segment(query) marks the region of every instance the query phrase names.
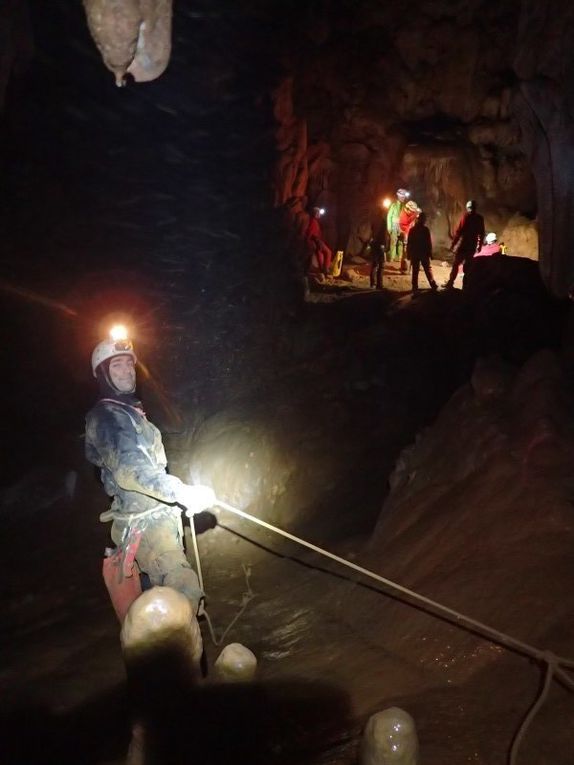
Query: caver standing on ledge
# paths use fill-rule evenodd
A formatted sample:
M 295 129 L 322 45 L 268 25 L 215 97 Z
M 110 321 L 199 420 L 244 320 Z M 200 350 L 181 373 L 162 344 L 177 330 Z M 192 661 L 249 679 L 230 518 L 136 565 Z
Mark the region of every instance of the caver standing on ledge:
M 417 204 L 414 200 L 409 200 L 405 205 L 400 214 L 399 220 L 400 236 L 402 242 L 401 257 L 401 273 L 408 273 L 409 267 L 407 262 L 408 254 L 408 244 L 409 234 L 421 211 Z
M 444 287 L 448 289 L 453 288 L 460 265 L 463 264 L 463 270 L 466 276 L 471 268 L 474 256 L 481 251 L 485 237 L 485 230 L 484 217 L 477 212 L 477 203 L 473 200 L 469 200 L 466 204 L 466 211 L 460 221 L 452 239 L 451 250 L 455 255 L 450 275 Z
M 320 273 L 327 275 L 331 266 L 332 258 L 332 251 L 324 241 L 319 220 L 325 212 L 324 208 L 314 207 L 305 234 L 305 239 L 308 250 L 308 256 L 309 264 L 307 270 L 308 272 L 312 265 L 313 256 L 315 256 L 317 262 L 317 266 Z
M 431 263 L 432 253 L 432 241 L 430 230 L 426 224 L 426 214 L 421 211 L 416 221 L 409 232 L 407 246 L 407 253 L 412 265 L 412 293 L 418 292 L 418 278 L 420 266 L 422 266 L 430 286 L 433 291 L 438 291 L 438 286 L 433 275 Z
M 86 417 L 86 458 L 101 469 L 101 477 L 106 492 L 113 500 L 110 510 L 101 516 L 102 521 L 112 520 L 111 536 L 118 549 L 115 554 L 121 559 L 119 582 L 123 580 L 122 572 L 129 575 L 125 566 L 126 557 L 136 560 L 140 570 L 148 575 L 152 585 L 162 585 L 181 591 L 191 602 L 196 614 L 203 595 L 196 574 L 188 562 L 184 553 L 181 508 L 186 508 L 188 516 L 204 511 L 217 503 L 213 489 L 206 486 L 190 486 L 166 472 L 166 456 L 160 432 L 146 417 L 136 393 L 136 355 L 123 327 L 115 336 L 98 344 L 91 355 L 92 370 L 99 387 L 99 398 Z M 114 594 L 107 581 L 113 602 Z

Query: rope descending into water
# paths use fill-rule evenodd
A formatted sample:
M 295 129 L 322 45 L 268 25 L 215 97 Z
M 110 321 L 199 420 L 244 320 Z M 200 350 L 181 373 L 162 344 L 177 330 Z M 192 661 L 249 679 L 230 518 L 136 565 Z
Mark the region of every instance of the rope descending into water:
M 225 629 L 219 638 L 216 637 L 215 630 L 209 615 L 205 608 L 203 612 L 210 632 L 211 639 L 215 646 L 221 645 L 227 635 L 232 628 L 242 615 L 250 601 L 256 596 L 252 590 L 250 585 L 251 567 L 242 565 L 246 581 L 247 590 L 243 593 L 241 607 L 232 620 Z M 193 518 L 190 518 L 190 525 L 197 572 L 201 590 L 205 592 L 199 552 Z

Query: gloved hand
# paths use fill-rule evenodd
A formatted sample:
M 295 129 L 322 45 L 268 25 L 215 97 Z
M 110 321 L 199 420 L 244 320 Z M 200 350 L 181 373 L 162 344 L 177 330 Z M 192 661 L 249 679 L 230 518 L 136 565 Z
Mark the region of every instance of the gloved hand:
M 186 515 L 189 517 L 202 512 L 210 508 L 216 504 L 217 499 L 214 491 L 210 487 L 203 485 L 184 485 L 180 491 L 177 498 L 177 503 L 183 505 L 186 509 Z

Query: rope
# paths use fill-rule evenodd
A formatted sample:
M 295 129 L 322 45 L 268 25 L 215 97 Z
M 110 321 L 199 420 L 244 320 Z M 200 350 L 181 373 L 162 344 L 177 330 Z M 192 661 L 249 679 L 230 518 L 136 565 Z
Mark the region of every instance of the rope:
M 521 725 L 514 739 L 509 756 L 509 765 L 515 765 L 517 758 L 519 746 L 530 724 L 547 698 L 556 666 L 556 662 L 555 658 L 551 653 L 546 656 L 547 666 L 543 687 L 536 701 L 531 708 Z
M 196 565 L 197 573 L 199 581 L 201 591 L 204 592 L 204 584 L 199 553 L 197 539 L 193 517 L 190 517 L 190 526 L 194 553 Z
M 218 639 L 216 636 L 215 631 L 207 610 L 203 611 L 205 616 L 213 643 L 218 646 L 222 643 L 229 632 L 242 615 L 250 602 L 255 596 L 251 588 L 249 579 L 250 579 L 251 572 L 250 567 L 246 567 L 243 563 L 243 568 L 246 579 L 247 590 L 243 593 L 241 606 L 239 610 Z
M 181 508 L 159 504 L 152 508 L 134 513 L 127 513 L 110 509 L 103 512 L 99 515 L 99 520 L 103 523 L 116 520 L 131 525 L 133 520 L 139 521 L 139 520 L 150 516 L 154 514 L 164 514 L 177 513 L 179 518 L 181 518 Z
M 491 627 L 460 612 L 431 599 L 345 559 L 228 504 L 217 500 L 217 506 L 337 562 L 363 575 L 383 584 L 390 589 L 424 606 L 424 610 L 434 615 L 439 614 L 452 624 L 461 628 L 467 628 L 482 635 L 495 642 L 523 655 L 529 656 L 546 665 L 546 674 L 542 691 L 521 725 L 515 737 L 509 754 L 508 765 L 516 765 L 519 746 L 530 724 L 547 698 L 552 679 L 556 677 L 570 690 L 574 691 L 574 680 L 564 671 L 563 667 L 574 669 L 574 660 L 558 656 L 549 651 L 539 649 Z M 413 603 L 406 601 L 409 606 Z
M 208 613 L 204 606 L 203 614 L 205 617 L 213 644 L 217 647 L 222 643 L 229 632 L 242 615 L 250 601 L 255 597 L 250 585 L 251 568 L 243 565 L 243 568 L 246 580 L 247 590 L 243 594 L 241 607 L 232 620 L 225 629 L 219 638 L 216 637 L 215 629 Z M 190 526 L 197 573 L 201 591 L 205 592 L 200 556 L 193 517 L 190 520 Z
M 494 641 L 508 646 L 520 653 L 528 655 L 539 660 L 543 660 L 546 652 L 505 634 L 483 623 L 392 581 L 373 572 L 278 528 L 262 520 L 229 505 L 218 501 L 219 506 L 299 544 L 379 582 L 396 591 L 435 610 L 457 626 L 466 625 L 474 631 L 481 632 Z M 568 661 L 557 657 L 560 663 Z

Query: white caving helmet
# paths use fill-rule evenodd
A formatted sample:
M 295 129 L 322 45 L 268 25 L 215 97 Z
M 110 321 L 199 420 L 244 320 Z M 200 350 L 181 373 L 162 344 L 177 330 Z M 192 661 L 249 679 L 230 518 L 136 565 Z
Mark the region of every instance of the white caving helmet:
M 93 350 L 91 358 L 91 364 L 94 377 L 96 377 L 96 371 L 98 366 L 103 362 L 116 356 L 125 355 L 130 355 L 136 364 L 137 360 L 132 341 L 129 339 L 127 331 L 122 325 L 112 328 L 109 338 L 100 342 Z
M 410 196 L 410 192 L 403 188 L 399 188 L 396 192 L 396 196 L 399 201 L 403 202 L 407 200 Z
M 477 205 L 475 200 L 468 200 L 466 203 L 466 210 L 469 212 L 474 212 L 476 209 Z
M 492 232 L 489 232 L 485 237 L 484 242 L 485 240 L 485 244 L 490 245 L 495 244 L 497 241 L 497 237 L 496 233 Z

